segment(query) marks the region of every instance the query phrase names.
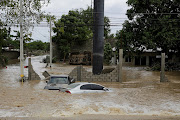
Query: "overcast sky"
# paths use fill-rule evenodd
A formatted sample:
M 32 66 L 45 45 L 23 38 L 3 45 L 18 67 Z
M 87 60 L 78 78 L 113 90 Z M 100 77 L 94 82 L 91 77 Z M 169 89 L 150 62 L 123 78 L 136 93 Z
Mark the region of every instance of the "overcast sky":
M 116 33 L 116 31 L 121 29 L 123 27 L 121 26 L 125 19 L 126 21 L 127 17 L 125 14 L 128 8 L 127 4 L 126 3 L 127 0 L 105 0 L 105 16 L 109 17 L 110 21 L 111 21 L 111 25 L 117 25 L 119 26 L 111 27 L 111 33 Z M 63 15 L 61 14 L 67 14 L 69 10 L 75 9 L 79 9 L 81 8 L 85 9 L 89 6 L 91 6 L 91 0 L 55 0 L 51 0 L 51 2 L 47 7 L 43 7 L 43 9 L 42 10 L 46 12 L 56 16 L 58 18 L 59 18 Z M 49 42 L 49 29 L 50 28 L 42 26 L 44 27 L 35 27 L 33 31 L 33 36 L 31 37 L 35 40 L 41 40 L 44 42 Z M 93 1 L 95 0 L 92 0 Z

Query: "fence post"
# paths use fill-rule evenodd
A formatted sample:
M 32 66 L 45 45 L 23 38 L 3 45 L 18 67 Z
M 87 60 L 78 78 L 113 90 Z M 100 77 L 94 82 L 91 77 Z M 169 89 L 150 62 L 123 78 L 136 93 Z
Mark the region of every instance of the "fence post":
M 77 80 L 81 82 L 81 77 L 82 65 L 78 65 L 80 66 L 77 66 Z
M 160 78 L 160 82 L 166 82 L 165 75 L 165 53 L 161 53 L 161 67 Z
M 122 81 L 122 69 L 123 55 L 123 49 L 119 49 L 119 59 L 118 72 L 118 82 L 122 83 L 123 79 Z
M 28 61 L 28 80 L 31 80 L 31 75 L 32 67 L 31 62 L 31 58 L 29 58 Z

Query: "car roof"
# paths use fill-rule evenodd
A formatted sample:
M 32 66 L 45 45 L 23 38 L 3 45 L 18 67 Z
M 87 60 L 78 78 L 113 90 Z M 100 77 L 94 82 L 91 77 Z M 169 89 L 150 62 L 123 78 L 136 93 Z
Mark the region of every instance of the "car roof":
M 92 84 L 101 85 L 99 84 L 88 82 L 77 82 L 72 84 L 78 84 L 82 85 L 87 84 Z M 103 86 L 102 84 L 101 86 Z

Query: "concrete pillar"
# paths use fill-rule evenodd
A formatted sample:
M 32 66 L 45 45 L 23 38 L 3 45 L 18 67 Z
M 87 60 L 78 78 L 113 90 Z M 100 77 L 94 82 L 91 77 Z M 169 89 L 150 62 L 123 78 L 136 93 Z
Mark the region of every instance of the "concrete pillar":
M 165 75 L 165 53 L 161 53 L 161 67 L 160 78 L 160 82 L 166 82 Z
M 113 52 L 114 56 L 114 65 L 116 65 L 117 61 L 116 54 L 117 53 Z
M 104 49 L 104 0 L 94 0 L 94 24 L 93 29 L 94 27 L 93 36 L 93 62 L 92 62 L 93 67 L 92 71 L 93 69 L 93 74 L 98 75 L 100 75 L 103 69 L 103 65 Z
M 83 81 L 80 79 L 82 78 L 81 75 L 82 69 L 82 65 L 78 65 L 80 66 L 77 66 L 77 81 L 81 81 L 79 82 Z
M 122 69 L 123 55 L 123 49 L 120 49 L 119 52 L 119 59 L 118 72 L 118 82 L 122 83 L 123 79 L 122 81 Z
M 146 56 L 146 66 L 149 66 L 149 56 Z
M 31 80 L 31 76 L 32 68 L 31 62 L 31 58 L 29 58 L 28 61 L 28 80 Z
M 112 63 L 112 65 L 116 65 L 117 61 L 116 54 L 117 53 L 113 52 Z

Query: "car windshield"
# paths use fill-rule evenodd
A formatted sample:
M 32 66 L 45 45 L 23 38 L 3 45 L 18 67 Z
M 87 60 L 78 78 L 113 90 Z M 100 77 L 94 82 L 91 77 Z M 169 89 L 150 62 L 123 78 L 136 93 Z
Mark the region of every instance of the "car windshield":
M 72 84 L 68 85 L 67 89 L 72 89 L 80 85 L 81 84 Z
M 55 84 L 68 84 L 68 78 L 66 77 L 51 77 L 50 81 L 48 82 L 52 84 L 52 83 Z

